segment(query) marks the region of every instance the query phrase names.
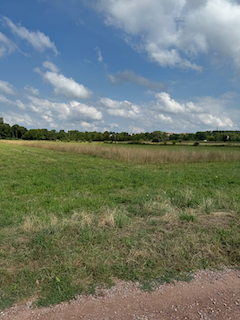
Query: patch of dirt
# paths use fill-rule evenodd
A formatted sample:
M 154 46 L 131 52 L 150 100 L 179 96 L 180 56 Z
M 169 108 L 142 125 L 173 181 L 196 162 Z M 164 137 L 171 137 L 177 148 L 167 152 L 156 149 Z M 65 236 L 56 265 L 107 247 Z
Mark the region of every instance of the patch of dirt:
M 72 319 L 79 320 L 107 320 L 114 319 L 135 320 L 139 319 L 152 320 L 178 320 L 187 319 L 191 320 L 200 319 L 210 320 L 214 319 L 221 320 L 236 320 L 240 319 L 240 271 L 226 268 L 222 271 L 212 271 L 206 270 L 195 273 L 194 278 L 190 283 L 180 282 L 174 284 L 166 284 L 159 287 L 156 291 L 149 293 L 143 292 L 138 288 L 139 284 L 133 283 L 120 282 L 114 287 L 108 290 L 98 290 L 97 297 L 91 296 L 78 296 L 76 300 L 49 308 L 35 309 L 30 309 L 31 301 L 24 305 L 11 308 L 0 313 L 0 319 L 9 320 L 68 320 Z

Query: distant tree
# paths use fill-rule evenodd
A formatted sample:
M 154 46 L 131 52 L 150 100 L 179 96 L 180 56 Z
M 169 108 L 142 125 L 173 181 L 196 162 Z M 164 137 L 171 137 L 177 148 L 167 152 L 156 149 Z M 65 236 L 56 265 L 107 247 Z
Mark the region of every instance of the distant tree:
M 56 134 L 57 138 L 57 139 L 62 140 L 68 139 L 67 138 L 67 132 L 66 134 L 64 130 L 61 130 Z
M 47 138 L 44 135 L 44 133 L 46 129 L 31 129 L 27 131 L 22 137 L 23 140 L 44 140 Z
M 205 132 L 196 132 L 196 140 L 207 140 L 207 133 Z
M 8 124 L 0 124 L 0 139 L 5 139 L 12 138 L 12 129 L 10 125 Z

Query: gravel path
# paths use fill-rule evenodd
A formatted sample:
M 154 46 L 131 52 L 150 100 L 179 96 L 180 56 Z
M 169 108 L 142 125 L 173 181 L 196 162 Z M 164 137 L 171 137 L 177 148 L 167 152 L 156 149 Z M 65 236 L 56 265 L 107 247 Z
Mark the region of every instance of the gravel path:
M 202 319 L 209 320 L 213 319 L 222 320 L 240 320 L 240 271 L 225 268 L 223 271 L 198 271 L 190 283 L 180 282 L 175 285 L 171 284 L 165 284 L 155 291 L 151 293 L 142 292 L 138 287 L 138 284 L 120 282 L 114 287 L 109 290 L 100 290 L 97 297 L 89 296 L 80 296 L 75 300 L 70 303 L 63 303 L 54 307 L 35 309 L 30 308 L 31 302 L 21 306 L 17 306 L 0 313 L 0 319 L 9 320 L 68 320 L 72 319 L 79 320 L 106 320 L 115 319 L 134 320 L 141 319 L 150 320 L 159 319 L 163 320 Z

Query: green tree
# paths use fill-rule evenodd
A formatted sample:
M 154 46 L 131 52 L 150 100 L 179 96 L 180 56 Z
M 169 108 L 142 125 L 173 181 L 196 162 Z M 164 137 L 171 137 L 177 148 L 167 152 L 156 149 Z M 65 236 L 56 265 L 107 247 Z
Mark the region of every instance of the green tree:
M 12 138 L 12 129 L 10 125 L 8 124 L 0 124 L 0 139 L 5 139 Z

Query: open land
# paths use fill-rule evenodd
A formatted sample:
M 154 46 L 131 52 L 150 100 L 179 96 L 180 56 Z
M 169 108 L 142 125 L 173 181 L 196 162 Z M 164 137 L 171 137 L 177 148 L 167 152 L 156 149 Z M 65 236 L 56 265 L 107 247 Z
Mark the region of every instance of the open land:
M 238 148 L 184 147 L 167 147 L 133 146 L 104 145 L 92 144 L 28 142 L 12 141 L 12 144 L 0 143 L 0 166 L 1 171 L 0 190 L 1 205 L 0 210 L 0 309 L 8 308 L 15 304 L 30 302 L 39 307 L 45 307 L 73 299 L 80 294 L 95 295 L 100 288 L 109 288 L 119 281 L 133 281 L 142 291 L 152 291 L 167 281 L 191 281 L 193 271 L 200 269 L 218 268 L 222 266 L 238 268 L 240 263 L 240 153 Z

